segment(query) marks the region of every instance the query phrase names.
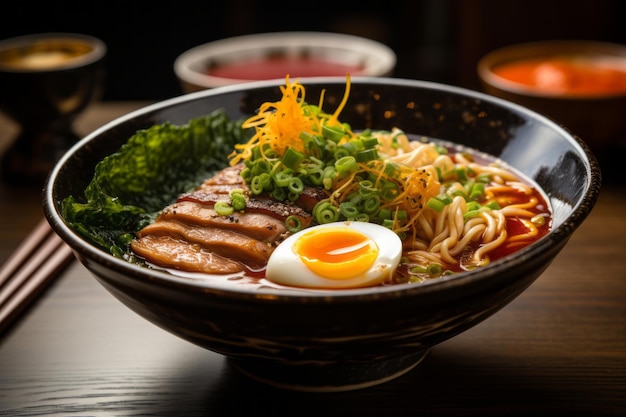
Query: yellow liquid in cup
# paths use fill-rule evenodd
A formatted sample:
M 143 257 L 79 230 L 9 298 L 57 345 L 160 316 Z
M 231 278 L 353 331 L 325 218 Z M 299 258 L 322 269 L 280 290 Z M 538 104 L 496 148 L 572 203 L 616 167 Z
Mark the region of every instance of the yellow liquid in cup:
M 11 70 L 52 70 L 70 64 L 74 60 L 79 58 L 93 51 L 93 47 L 87 44 L 75 40 L 63 39 L 53 39 L 37 41 L 31 44 L 18 46 L 0 51 L 0 67 Z

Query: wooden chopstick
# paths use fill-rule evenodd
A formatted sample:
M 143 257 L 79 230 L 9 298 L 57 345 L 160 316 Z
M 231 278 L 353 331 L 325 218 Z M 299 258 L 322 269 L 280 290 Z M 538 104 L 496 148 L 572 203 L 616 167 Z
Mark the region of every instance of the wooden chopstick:
M 10 326 L 13 322 L 35 299 L 69 263 L 74 258 L 71 250 L 52 229 L 46 219 L 42 219 L 33 230 L 14 252 L 0 269 L 0 334 Z

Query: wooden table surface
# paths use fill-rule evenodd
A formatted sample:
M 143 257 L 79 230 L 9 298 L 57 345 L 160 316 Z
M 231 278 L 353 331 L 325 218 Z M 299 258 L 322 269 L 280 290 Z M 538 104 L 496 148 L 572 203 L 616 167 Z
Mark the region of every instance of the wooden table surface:
M 420 415 L 460 416 L 529 416 L 565 412 L 569 416 L 626 416 L 626 250 L 625 185 L 605 183 L 596 207 L 546 272 L 525 292 L 497 314 L 464 333 L 431 349 L 425 360 L 408 374 L 385 384 L 352 392 L 316 394 L 283 391 L 255 383 L 235 370 L 223 356 L 186 343 L 140 318 L 111 296 L 82 265 L 75 262 L 49 287 L 29 310 L 0 338 L 0 416 L 155 416 L 254 415 L 317 416 L 330 415 L 386 417 Z M 40 189 L 0 186 L 0 262 L 5 260 L 41 217 Z M 91 106 L 78 122 L 77 129 L 83 134 L 143 103 L 102 103 Z M 0 146 L 5 146 L 14 132 L 8 120 L 0 118 Z

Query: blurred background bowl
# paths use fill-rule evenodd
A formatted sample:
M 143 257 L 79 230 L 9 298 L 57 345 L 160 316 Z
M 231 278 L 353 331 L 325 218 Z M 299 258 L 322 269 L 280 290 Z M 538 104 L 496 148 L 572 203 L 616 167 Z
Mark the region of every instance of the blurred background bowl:
M 0 160 L 2 179 L 9 183 L 41 187 L 48 174 L 61 155 L 77 142 L 80 136 L 73 131 L 73 121 L 93 102 L 100 99 L 104 84 L 105 70 L 104 63 L 107 52 L 106 44 L 98 38 L 78 33 L 46 33 L 27 34 L 0 41 L 0 110 L 12 119 L 18 126 L 19 132 Z
M 263 102 L 280 100 L 284 80 L 262 81 L 207 90 L 157 103 L 122 117 L 91 133 L 65 155 L 50 175 L 44 194 L 44 212 L 53 229 L 68 243 L 78 258 L 106 289 L 134 312 L 182 339 L 227 356 L 239 369 L 263 382 L 290 389 L 314 391 L 340 391 L 379 384 L 405 373 L 419 363 L 429 348 L 475 326 L 514 300 L 543 273 L 594 207 L 602 180 L 596 161 L 585 144 L 547 118 L 518 105 L 470 90 L 422 81 L 356 76 L 351 82 L 349 99 L 342 111 L 341 120 L 356 128 L 389 129 L 400 126 L 406 133 L 450 140 L 493 156 L 510 165 L 540 186 L 553 210 L 552 230 L 526 248 L 480 268 L 421 284 L 401 284 L 332 292 L 309 293 L 285 289 L 227 286 L 211 280 L 195 280 L 132 264 L 86 241 L 64 221 L 61 201 L 70 196 L 80 199 L 99 161 L 117 151 L 136 131 L 166 122 L 182 124 L 221 108 L 234 120 L 252 115 Z M 346 84 L 340 77 L 311 78 L 304 82 L 308 97 L 317 98 L 324 91 L 324 102 L 333 108 L 343 100 Z
M 314 76 L 339 76 L 344 78 L 347 73 L 353 76 L 392 76 L 396 63 L 396 55 L 392 49 L 382 43 L 363 37 L 345 34 L 322 32 L 275 32 L 247 35 L 222 39 L 197 46 L 186 51 L 175 59 L 174 70 L 182 89 L 186 93 L 244 82 L 271 79 L 284 79 L 287 74 L 293 79 Z
M 610 169 L 615 162 L 611 158 L 617 151 L 623 154 L 626 145 L 626 45 L 604 42 L 577 40 L 553 40 L 510 45 L 490 52 L 479 60 L 477 68 L 482 88 L 489 94 L 515 102 L 550 117 L 578 136 L 589 145 L 601 161 L 603 168 Z M 503 74 L 507 65 L 510 71 L 513 65 L 518 65 L 518 76 L 524 71 L 525 81 L 512 81 L 513 73 Z

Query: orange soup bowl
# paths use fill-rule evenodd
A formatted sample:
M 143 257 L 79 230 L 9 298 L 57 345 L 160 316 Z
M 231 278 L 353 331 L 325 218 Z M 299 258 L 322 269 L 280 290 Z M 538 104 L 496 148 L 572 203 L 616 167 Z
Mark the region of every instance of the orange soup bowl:
M 477 69 L 484 91 L 492 95 L 518 103 L 550 117 L 578 136 L 588 144 L 594 152 L 602 153 L 613 147 L 623 146 L 626 142 L 626 123 L 624 119 L 626 108 L 626 45 L 603 42 L 575 40 L 555 40 L 511 45 L 488 53 L 478 62 Z

